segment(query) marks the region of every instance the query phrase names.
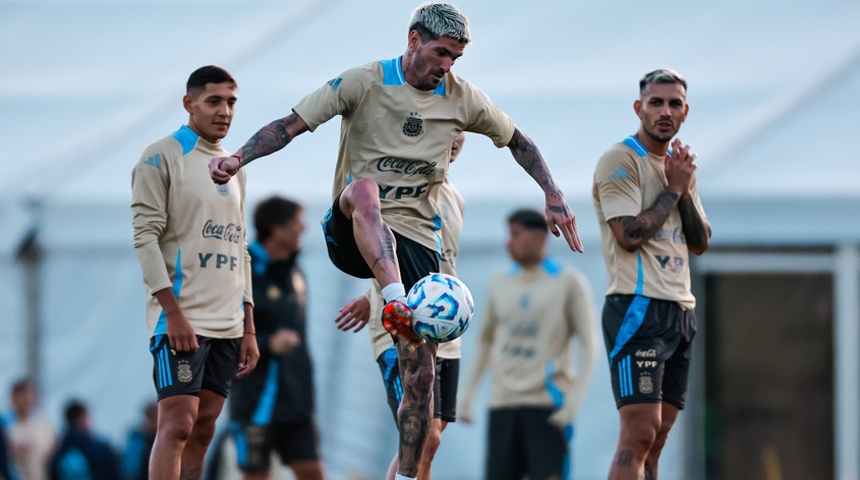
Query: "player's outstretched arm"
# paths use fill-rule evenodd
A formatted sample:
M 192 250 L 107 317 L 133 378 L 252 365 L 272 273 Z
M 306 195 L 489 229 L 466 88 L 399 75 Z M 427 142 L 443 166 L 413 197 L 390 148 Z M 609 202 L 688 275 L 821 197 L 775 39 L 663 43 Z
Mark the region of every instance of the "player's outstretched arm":
M 545 193 L 546 201 L 546 211 L 547 223 L 552 233 L 557 237 L 562 234 L 572 250 L 583 253 L 583 247 L 578 236 L 575 220 L 575 216 L 565 201 L 563 193 L 554 180 L 548 166 L 538 148 L 530 138 L 518 129 L 516 129 L 512 138 L 508 145 L 515 159 L 523 168 L 538 184 Z
M 249 139 L 244 146 L 231 156 L 213 158 L 209 165 L 210 176 L 215 183 L 223 184 L 227 182 L 239 169 L 257 158 L 269 155 L 283 148 L 301 133 L 308 131 L 308 126 L 299 115 L 294 112 L 288 116 L 270 123 L 262 128 Z

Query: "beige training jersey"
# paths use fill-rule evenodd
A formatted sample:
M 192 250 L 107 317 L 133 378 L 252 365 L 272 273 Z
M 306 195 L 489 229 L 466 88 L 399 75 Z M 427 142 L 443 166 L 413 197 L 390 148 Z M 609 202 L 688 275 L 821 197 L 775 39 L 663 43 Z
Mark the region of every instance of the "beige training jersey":
M 695 299 L 691 291 L 690 281 L 689 258 L 679 210 L 675 207 L 664 224 L 655 236 L 633 253 L 626 251 L 619 246 L 608 223 L 609 219 L 626 216 L 634 217 L 652 206 L 667 184 L 664 168 L 664 158 L 648 152 L 636 136 L 630 136 L 620 143 L 614 145 L 600 158 L 594 174 L 593 199 L 600 226 L 604 255 L 607 268 L 608 294 L 636 294 L 651 298 L 678 302 L 685 309 L 692 309 L 695 305 Z M 690 192 L 700 215 L 706 217 L 698 195 L 695 176 L 691 179 Z
M 437 222 L 437 230 L 441 243 L 441 249 L 440 272 L 456 276 L 455 265 L 458 252 L 458 240 L 462 228 L 465 203 L 460 193 L 446 178 L 439 192 L 437 203 L 439 214 Z M 377 358 L 394 344 L 390 334 L 386 332 L 381 323 L 382 312 L 384 302 L 378 282 L 373 280 L 373 284 L 366 294 L 371 307 L 370 315 L 368 323 L 371 341 L 373 346 L 374 358 Z M 458 359 L 461 355 L 461 340 L 458 338 L 452 341 L 439 344 L 436 357 L 447 359 Z
M 572 421 L 582 403 L 593 371 L 596 349 L 595 316 L 591 289 L 583 274 L 552 259 L 545 259 L 540 265 L 524 269 L 517 264 L 508 272 L 495 274 L 488 285 L 486 305 L 482 313 L 478 334 L 479 338 L 473 364 L 466 382 L 462 397 L 467 406 L 474 400 L 481 377 L 487 368 L 491 373 L 490 408 L 523 407 L 547 407 L 564 410 L 567 423 Z M 574 377 L 572 340 L 575 335 L 579 337 L 581 348 L 577 363 L 578 379 Z
M 132 200 L 134 243 L 141 265 L 147 294 L 146 313 L 150 335 L 166 334 L 166 317 L 153 293 L 171 287 L 185 316 L 198 335 L 216 338 L 237 338 L 243 335 L 243 301 L 252 304 L 250 260 L 246 247 L 245 210 L 244 200 L 246 177 L 243 169 L 225 185 L 215 185 L 209 177 L 208 165 L 211 158 L 230 155 L 218 144 L 213 144 L 200 137 L 187 126 L 154 142 L 146 148 L 132 172 Z
M 383 219 L 390 228 L 428 248 L 435 249 L 437 245 L 433 229 L 436 213 L 434 205 L 439 188 L 446 176 L 452 143 L 461 131 L 480 133 L 490 137 L 498 148 L 509 144 L 515 130 L 515 123 L 480 90 L 449 72 L 434 91 L 418 90 L 407 83 L 402 72 L 400 57 L 390 60 L 375 62 L 346 71 L 303 99 L 294 109 L 312 131 L 336 115 L 342 116 L 340 147 L 333 189 L 334 198 L 352 181 L 371 177 L 379 186 Z

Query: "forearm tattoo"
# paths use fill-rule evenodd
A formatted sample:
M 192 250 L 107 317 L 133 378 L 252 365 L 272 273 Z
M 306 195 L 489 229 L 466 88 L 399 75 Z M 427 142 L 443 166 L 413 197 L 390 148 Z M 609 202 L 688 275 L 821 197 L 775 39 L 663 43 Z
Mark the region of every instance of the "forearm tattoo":
M 625 237 L 635 244 L 641 244 L 653 237 L 663 225 L 671 212 L 678 203 L 679 197 L 677 193 L 665 189 L 658 197 L 653 205 L 635 217 L 622 217 L 621 220 Z
M 707 247 L 710 234 L 709 229 L 706 223 L 699 213 L 691 195 L 685 194 L 679 199 L 678 206 L 682 222 L 682 228 L 688 248 L 697 251 L 704 251 Z
M 262 128 L 250 138 L 246 144 L 241 149 L 242 153 L 241 162 L 243 166 L 258 158 L 271 154 L 285 147 L 292 139 L 289 133 L 289 127 L 298 121 L 298 116 L 294 113 L 286 117 L 272 122 Z
M 532 140 L 518 129 L 517 129 L 508 145 L 516 161 L 539 185 L 546 194 L 551 197 L 561 197 L 562 195 L 558 186 L 553 179 L 548 166 L 539 150 Z

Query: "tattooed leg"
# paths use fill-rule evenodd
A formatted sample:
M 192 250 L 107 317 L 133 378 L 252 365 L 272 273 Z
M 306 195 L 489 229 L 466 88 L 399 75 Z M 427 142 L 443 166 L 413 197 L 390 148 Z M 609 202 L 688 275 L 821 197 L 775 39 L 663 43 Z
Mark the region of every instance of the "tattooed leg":
M 392 232 L 382 219 L 378 185 L 372 180 L 366 178 L 352 183 L 344 189 L 341 195 L 340 206 L 343 213 L 352 220 L 354 234 L 356 243 L 366 264 L 370 267 L 376 279 L 382 287 L 392 283 L 401 283 L 401 279 L 395 250 L 396 242 Z
M 404 350 L 398 342 L 398 358 L 400 365 L 403 393 L 398 413 L 398 424 L 400 432 L 398 473 L 416 478 L 421 457 L 433 416 L 433 388 L 435 372 L 436 345 L 429 342 L 411 351 Z

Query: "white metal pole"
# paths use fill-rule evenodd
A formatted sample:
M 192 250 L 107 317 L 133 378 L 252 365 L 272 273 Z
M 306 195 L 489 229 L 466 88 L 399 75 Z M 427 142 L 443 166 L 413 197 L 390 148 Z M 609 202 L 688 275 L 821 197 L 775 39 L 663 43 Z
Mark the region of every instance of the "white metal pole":
M 860 370 L 860 308 L 860 255 L 856 244 L 844 244 L 837 247 L 834 265 L 834 364 L 835 383 L 834 388 L 834 430 L 835 478 L 841 480 L 860 480 L 860 462 L 858 454 L 860 450 Z

